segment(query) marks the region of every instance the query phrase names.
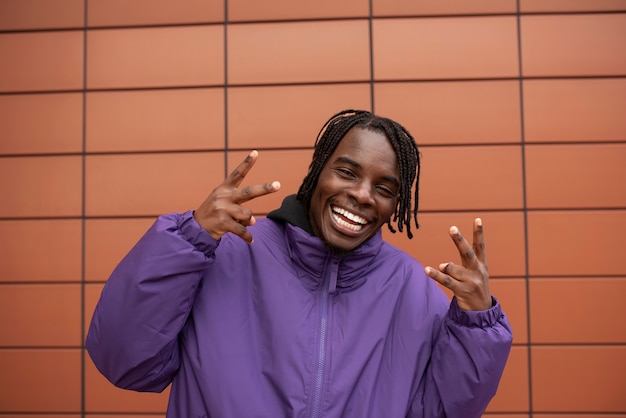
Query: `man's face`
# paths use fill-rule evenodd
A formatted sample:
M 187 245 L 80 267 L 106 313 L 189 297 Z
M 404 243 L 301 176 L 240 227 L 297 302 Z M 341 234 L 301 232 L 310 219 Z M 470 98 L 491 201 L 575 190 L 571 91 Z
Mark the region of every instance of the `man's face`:
M 360 128 L 353 128 L 345 136 L 325 164 L 320 174 L 317 185 L 312 195 L 309 217 L 314 232 L 332 248 L 342 251 L 353 250 L 377 232 L 393 213 L 396 207 L 400 185 L 399 169 L 396 155 L 393 148 L 384 134 Z

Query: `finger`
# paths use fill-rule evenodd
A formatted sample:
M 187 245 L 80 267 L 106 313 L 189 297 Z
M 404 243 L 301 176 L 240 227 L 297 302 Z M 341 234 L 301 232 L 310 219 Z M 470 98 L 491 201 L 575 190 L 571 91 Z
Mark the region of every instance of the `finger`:
M 451 262 L 446 262 L 448 263 L 443 263 L 439 265 L 439 271 L 446 275 L 447 275 L 454 279 L 458 281 L 464 281 L 468 280 L 467 269 Z
M 433 268 L 427 265 L 424 270 L 427 275 L 443 286 L 453 291 L 457 287 L 458 283 L 454 278 L 443 272 Z
M 463 236 L 460 231 L 456 226 L 452 226 L 449 231 L 450 235 L 454 242 L 459 252 L 462 261 L 462 265 L 466 267 L 473 267 L 477 264 L 477 260 L 475 252 L 473 248 L 467 241 Z
M 251 234 L 245 226 L 239 223 L 234 223 L 234 224 L 230 229 L 230 231 L 241 238 L 245 241 L 250 244 L 253 243 L 253 238 Z
M 281 186 L 280 182 L 276 181 L 271 182 L 253 186 L 249 186 L 239 189 L 233 189 L 233 194 L 235 195 L 235 199 L 238 203 L 242 203 L 253 199 L 262 196 L 275 192 L 279 190 Z
M 254 165 L 257 159 L 258 155 L 258 151 L 252 150 L 248 155 L 227 177 L 223 184 L 234 187 L 238 187 L 241 183 L 250 170 Z
M 473 235 L 473 246 L 477 259 L 483 263 L 486 263 L 486 256 L 485 247 L 484 232 L 481 218 L 476 218 L 474 222 Z
M 240 224 L 244 226 L 248 226 L 253 225 L 256 221 L 253 215 L 253 211 L 248 208 L 238 205 L 236 205 L 234 209 L 229 213 L 230 217 Z

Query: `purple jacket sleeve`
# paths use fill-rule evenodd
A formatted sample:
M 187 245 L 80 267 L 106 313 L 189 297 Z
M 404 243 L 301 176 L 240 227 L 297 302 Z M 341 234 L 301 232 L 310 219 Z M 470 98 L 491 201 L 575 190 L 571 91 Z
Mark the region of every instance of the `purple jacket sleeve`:
M 99 371 L 116 386 L 141 391 L 162 391 L 171 381 L 179 366 L 178 336 L 190 312 L 198 286 L 204 271 L 213 261 L 213 255 L 218 243 L 196 223 L 191 212 L 161 216 L 118 265 L 105 285 L 93 316 L 86 340 L 86 348 Z
M 480 418 L 495 394 L 512 345 L 512 334 L 510 325 L 498 302 L 494 298 L 494 306 L 487 311 L 465 311 L 458 307 L 454 297 L 450 308 L 434 341 L 432 356 L 423 391 L 423 398 L 414 400 L 411 417 Z

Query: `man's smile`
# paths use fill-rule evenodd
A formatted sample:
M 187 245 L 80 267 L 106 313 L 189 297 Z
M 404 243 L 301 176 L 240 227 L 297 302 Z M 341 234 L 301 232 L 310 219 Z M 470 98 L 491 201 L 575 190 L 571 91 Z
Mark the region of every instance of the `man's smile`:
M 336 206 L 331 206 L 331 210 L 333 215 L 333 218 L 338 225 L 351 231 L 355 232 L 359 232 L 365 226 L 369 223 L 367 220 L 343 208 Z

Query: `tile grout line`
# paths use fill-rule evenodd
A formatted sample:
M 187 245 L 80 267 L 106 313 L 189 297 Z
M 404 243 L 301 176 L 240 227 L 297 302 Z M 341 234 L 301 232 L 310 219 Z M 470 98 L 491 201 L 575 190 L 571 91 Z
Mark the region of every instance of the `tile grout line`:
M 87 120 L 86 115 L 87 97 L 87 47 L 88 25 L 88 0 L 83 1 L 84 6 L 83 51 L 83 80 L 82 103 L 82 155 L 81 160 L 82 164 L 81 205 L 81 275 L 80 298 L 81 302 L 80 313 L 80 334 L 81 338 L 80 345 L 80 368 L 81 372 L 80 379 L 81 392 L 80 397 L 80 415 L 84 418 L 86 414 L 86 373 L 85 332 L 86 320 L 85 315 L 86 311 L 85 307 L 86 303 L 86 242 L 86 172 L 86 126 Z
M 371 112 L 375 114 L 375 86 L 374 63 L 373 30 L 373 0 L 368 0 L 369 8 L 368 24 L 369 44 L 369 62 L 370 78 L 369 82 L 370 90 L 370 104 Z
M 224 10 L 224 26 L 223 30 L 224 38 L 223 46 L 224 52 L 224 92 L 224 161 L 224 174 L 223 172 L 224 180 L 228 175 L 229 169 L 228 165 L 229 143 L 228 116 L 229 116 L 228 109 L 228 0 L 224 0 L 223 4 Z
M 519 96 L 520 114 L 520 143 L 522 179 L 522 192 L 524 251 L 525 286 L 526 308 L 527 357 L 528 395 L 528 406 L 529 418 L 533 418 L 532 354 L 531 322 L 530 309 L 530 289 L 529 266 L 528 216 L 526 158 L 525 149 L 526 145 L 525 138 L 525 122 L 524 105 L 523 84 L 524 82 L 522 60 L 522 41 L 520 0 L 516 0 L 517 45 L 518 61 Z

